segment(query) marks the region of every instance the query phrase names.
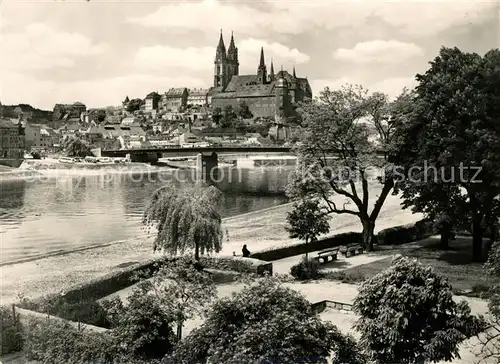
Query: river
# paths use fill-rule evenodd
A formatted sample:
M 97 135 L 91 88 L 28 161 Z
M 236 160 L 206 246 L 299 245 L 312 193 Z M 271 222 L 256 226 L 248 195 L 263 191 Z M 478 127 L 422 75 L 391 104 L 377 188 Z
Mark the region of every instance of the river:
M 40 257 L 49 254 L 138 237 L 147 236 L 142 224 L 142 215 L 154 191 L 163 185 L 169 183 L 175 183 L 181 186 L 190 182 L 190 172 L 175 170 L 163 170 L 155 172 L 72 174 L 53 173 L 42 178 L 20 179 L 0 182 L 0 241 L 1 245 L 0 264 L 29 258 Z M 227 217 L 278 205 L 287 201 L 283 193 L 290 169 L 261 169 L 235 170 L 223 176 L 218 186 L 225 194 L 220 215 Z

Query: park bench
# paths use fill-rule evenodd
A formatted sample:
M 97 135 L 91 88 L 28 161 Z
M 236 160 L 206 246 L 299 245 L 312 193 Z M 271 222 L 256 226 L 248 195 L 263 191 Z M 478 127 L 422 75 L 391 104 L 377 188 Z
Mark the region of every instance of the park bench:
M 332 256 L 332 261 L 337 259 L 339 248 L 328 248 L 318 252 L 318 256 L 313 258 L 318 262 L 322 262 L 320 261 L 323 260 L 323 263 L 327 263 L 330 256 L 331 258 Z
M 363 253 L 363 248 L 359 245 L 355 244 L 357 245 L 352 245 L 345 247 L 344 248 L 340 250 L 343 255 L 347 258 L 347 257 L 362 253 Z

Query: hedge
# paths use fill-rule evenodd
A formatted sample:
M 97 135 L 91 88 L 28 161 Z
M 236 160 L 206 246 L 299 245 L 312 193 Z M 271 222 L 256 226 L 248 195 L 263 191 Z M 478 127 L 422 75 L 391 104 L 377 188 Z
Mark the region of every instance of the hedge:
M 68 290 L 63 294 L 50 294 L 33 300 L 23 299 L 18 305 L 19 307 L 37 312 L 50 314 L 70 321 L 81 322 L 95 326 L 107 328 L 111 328 L 111 324 L 107 319 L 105 311 L 97 300 L 131 286 L 136 282 L 135 278 L 141 275 L 146 279 L 152 276 L 161 266 L 179 258 L 162 258 L 127 268 L 121 270 L 73 287 Z M 259 261 L 255 259 L 235 257 L 201 257 L 200 262 L 203 267 L 220 271 L 228 271 L 246 274 L 254 273 L 263 274 L 267 271 L 272 275 L 272 263 Z M 232 278 L 224 276 L 223 272 L 219 272 L 213 276 L 216 283 L 229 282 Z
M 427 238 L 437 233 L 436 229 L 433 222 L 424 220 L 420 220 L 414 224 L 409 224 L 390 228 L 382 230 L 377 234 L 377 241 L 378 245 L 399 245 Z
M 251 254 L 249 257 L 265 261 L 272 261 L 303 254 L 330 248 L 338 247 L 343 245 L 356 244 L 362 244 L 362 233 L 349 232 L 340 234 L 327 238 L 321 239 L 314 243 L 304 244 L 306 243 L 295 244 L 280 248 L 262 251 Z
M 334 248 L 352 244 L 362 244 L 362 234 L 355 232 L 348 232 L 321 239 L 314 243 L 305 244 L 305 243 L 294 244 L 280 248 L 261 251 L 251 254 L 250 257 L 265 261 L 272 261 L 330 248 Z M 424 219 L 412 224 L 398 226 L 382 230 L 376 235 L 376 244 L 381 245 L 399 245 L 426 238 L 437 233 L 432 223 Z

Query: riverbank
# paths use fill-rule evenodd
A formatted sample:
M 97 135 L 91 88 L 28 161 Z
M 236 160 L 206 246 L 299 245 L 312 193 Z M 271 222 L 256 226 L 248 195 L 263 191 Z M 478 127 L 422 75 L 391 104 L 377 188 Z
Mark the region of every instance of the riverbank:
M 127 264 L 144 262 L 159 255 L 152 252 L 152 237 L 145 235 L 127 240 L 90 249 L 64 253 L 58 255 L 11 265 L 6 265 L 0 268 L 1 294 L 0 304 L 9 304 L 17 301 L 19 294 L 33 298 L 39 296 L 50 293 L 61 292 L 73 285 L 117 271 Z M 225 238 L 221 255 L 232 255 L 232 251 L 239 253 L 243 244 L 247 245 L 252 252 L 292 244 L 299 241 L 288 239 L 288 234 L 285 229 L 286 223 L 286 214 L 291 208 L 290 203 L 280 206 L 253 212 L 229 218 L 223 220 L 223 230 L 229 232 L 229 238 Z M 381 212 L 377 225 L 377 231 L 386 227 L 404 224 L 420 220 L 421 215 L 415 215 L 406 210 L 401 210 L 399 197 L 395 196 L 389 196 Z M 331 235 L 349 231 L 361 231 L 361 226 L 357 217 L 349 215 L 337 215 L 331 219 Z M 338 203 L 344 200 L 337 195 Z M 376 189 L 371 194 L 376 197 Z

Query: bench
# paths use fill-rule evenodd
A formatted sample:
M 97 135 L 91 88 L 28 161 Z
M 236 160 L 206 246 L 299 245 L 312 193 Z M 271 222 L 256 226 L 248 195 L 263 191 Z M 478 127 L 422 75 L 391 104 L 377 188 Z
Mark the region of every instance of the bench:
M 318 251 L 318 256 L 313 258 L 316 261 L 320 263 L 321 261 L 322 259 L 323 261 L 323 263 L 327 263 L 329 259 L 329 257 L 332 257 L 332 261 L 337 259 L 339 248 L 335 248 L 333 249 L 326 249 L 319 252 Z
M 343 249 L 340 250 L 343 255 L 347 258 L 347 257 L 362 253 L 363 253 L 363 248 L 360 246 L 362 245 L 350 245 L 352 246 L 348 246 Z

